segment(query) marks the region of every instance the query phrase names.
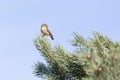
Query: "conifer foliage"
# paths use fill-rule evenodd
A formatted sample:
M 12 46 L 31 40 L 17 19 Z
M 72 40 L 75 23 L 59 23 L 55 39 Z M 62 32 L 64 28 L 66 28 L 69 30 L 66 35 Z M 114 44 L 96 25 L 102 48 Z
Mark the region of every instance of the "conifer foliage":
M 89 38 L 86 39 L 77 33 L 74 33 L 73 38 L 74 39 L 70 40 L 71 45 L 75 47 L 76 49 L 72 52 L 70 52 L 66 50 L 61 46 L 55 46 L 50 43 L 46 38 L 39 36 L 34 40 L 34 43 L 36 47 L 44 58 L 46 60 L 47 64 L 40 62 L 35 63 L 34 68 L 34 74 L 37 76 L 41 77 L 46 80 L 119 80 L 120 78 L 120 43 L 115 41 L 113 41 L 107 37 L 97 32 L 95 33 L 93 33 L 93 37 Z

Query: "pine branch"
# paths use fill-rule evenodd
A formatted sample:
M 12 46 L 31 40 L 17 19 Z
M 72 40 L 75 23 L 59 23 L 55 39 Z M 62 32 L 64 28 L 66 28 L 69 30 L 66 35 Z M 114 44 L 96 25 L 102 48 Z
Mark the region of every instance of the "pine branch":
M 57 69 L 53 72 L 57 72 L 57 75 L 55 76 L 58 76 L 58 79 L 63 80 L 65 79 L 63 79 L 64 77 L 62 75 L 63 71 L 62 73 L 63 70 L 62 69 L 56 61 L 55 59 L 54 52 L 52 50 L 54 49 L 48 41 L 44 38 L 40 38 L 38 37 L 35 41 L 36 48 L 39 50 L 47 61 L 50 66 L 51 64 L 54 69 L 56 68 Z M 53 70 L 53 69 L 52 68 L 52 70 Z M 55 75 L 55 74 L 54 73 L 54 75 Z
M 112 79 L 118 80 L 120 77 L 119 72 L 120 74 L 119 66 L 120 68 L 120 65 L 118 64 L 120 60 L 120 43 L 118 42 L 113 41 L 107 37 L 99 33 L 93 33 L 93 38 L 90 38 L 86 39 L 81 36 L 77 33 L 74 33 L 74 38 L 71 42 L 73 46 L 77 46 L 77 49 L 74 50 L 76 51 L 70 52 L 66 50 L 61 46 L 54 46 L 46 39 L 42 37 L 40 37 L 36 38 L 34 42 L 36 47 L 40 52 L 49 65 L 47 66 L 43 65 L 45 64 L 36 65 L 36 75 L 41 75 L 39 76 L 45 75 L 49 77 L 54 80 L 114 80 Z M 111 53 L 116 53 L 116 56 L 111 58 Z
M 39 62 L 35 64 L 34 68 L 34 72 L 32 73 L 36 74 L 36 76 L 42 77 L 44 75 L 50 75 L 49 67 L 46 66 L 42 63 Z
M 84 40 L 84 37 L 83 37 L 77 33 L 74 33 L 73 35 L 74 39 L 69 41 L 71 42 L 73 46 L 77 46 L 82 47 L 84 46 L 86 49 L 88 46 L 88 42 L 85 38 Z
M 112 59 L 114 67 L 114 72 L 115 80 L 118 80 L 118 75 L 116 62 L 115 58 L 115 54 L 113 52 L 112 55 Z

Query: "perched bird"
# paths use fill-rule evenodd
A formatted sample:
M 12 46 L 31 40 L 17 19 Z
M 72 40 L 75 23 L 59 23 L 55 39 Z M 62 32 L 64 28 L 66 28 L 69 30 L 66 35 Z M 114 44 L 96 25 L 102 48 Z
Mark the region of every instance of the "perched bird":
M 50 36 L 52 40 L 54 40 L 53 36 L 49 29 L 48 30 L 48 25 L 46 24 L 42 24 L 41 27 L 41 31 L 44 36 L 48 35 L 49 36 Z

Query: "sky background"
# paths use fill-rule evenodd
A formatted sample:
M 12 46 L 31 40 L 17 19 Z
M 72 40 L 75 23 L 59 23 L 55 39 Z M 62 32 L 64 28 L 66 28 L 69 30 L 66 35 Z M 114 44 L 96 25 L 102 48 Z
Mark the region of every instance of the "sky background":
M 66 49 L 71 50 L 72 48 L 68 40 L 74 37 L 72 36 L 73 32 L 77 32 L 82 35 L 86 37 L 90 37 L 92 35 L 92 31 L 96 31 L 108 36 L 110 38 L 114 40 L 120 41 L 120 0 L 0 0 L 0 80 L 43 80 L 33 75 L 33 65 L 38 61 L 44 62 L 43 61 L 43 59 L 35 48 L 33 40 L 34 40 L 36 36 L 40 34 L 40 26 L 42 23 L 46 23 L 49 25 L 49 29 L 50 29 L 54 36 L 55 40 L 53 42 L 48 36 L 48 38 L 51 42 L 52 43 L 56 45 L 60 44 L 64 46 Z

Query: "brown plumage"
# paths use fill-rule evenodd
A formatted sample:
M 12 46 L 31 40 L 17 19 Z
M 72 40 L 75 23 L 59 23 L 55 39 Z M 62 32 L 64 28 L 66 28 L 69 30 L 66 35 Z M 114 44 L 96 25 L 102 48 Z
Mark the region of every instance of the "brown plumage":
M 53 36 L 49 29 L 48 30 L 48 25 L 46 24 L 42 24 L 41 27 L 41 31 L 45 37 L 45 35 L 49 35 L 50 36 L 52 40 L 54 40 Z

